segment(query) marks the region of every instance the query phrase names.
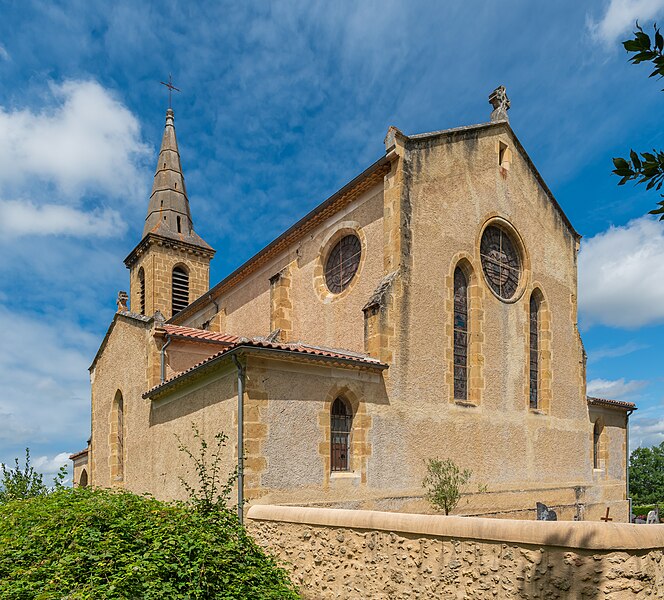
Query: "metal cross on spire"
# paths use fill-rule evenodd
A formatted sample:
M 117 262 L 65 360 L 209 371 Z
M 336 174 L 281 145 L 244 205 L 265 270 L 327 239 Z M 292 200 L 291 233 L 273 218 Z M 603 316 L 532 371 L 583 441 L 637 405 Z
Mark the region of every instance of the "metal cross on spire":
M 169 92 L 169 109 L 173 108 L 172 107 L 172 91 L 174 90 L 178 92 L 181 92 L 178 88 L 173 85 L 172 81 L 172 77 L 170 73 L 169 74 L 168 83 L 161 81 L 160 83 L 168 88 Z

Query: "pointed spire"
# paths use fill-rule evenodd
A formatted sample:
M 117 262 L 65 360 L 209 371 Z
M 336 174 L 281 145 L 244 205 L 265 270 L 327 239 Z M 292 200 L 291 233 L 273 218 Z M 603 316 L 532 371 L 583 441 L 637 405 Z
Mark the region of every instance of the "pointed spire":
M 143 237 L 151 233 L 205 247 L 211 248 L 194 232 L 177 142 L 174 124 L 174 112 L 170 107 L 166 113 L 166 122 L 159 155 L 143 233 Z

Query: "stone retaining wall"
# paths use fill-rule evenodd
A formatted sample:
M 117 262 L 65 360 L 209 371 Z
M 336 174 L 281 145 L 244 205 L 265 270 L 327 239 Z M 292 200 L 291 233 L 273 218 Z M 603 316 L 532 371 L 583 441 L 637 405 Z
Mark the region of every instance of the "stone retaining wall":
M 310 508 L 256 505 L 248 510 L 247 528 L 256 540 L 287 564 L 305 599 L 354 599 L 401 600 L 437 598 L 601 599 L 664 598 L 664 526 L 589 522 L 541 522 Z

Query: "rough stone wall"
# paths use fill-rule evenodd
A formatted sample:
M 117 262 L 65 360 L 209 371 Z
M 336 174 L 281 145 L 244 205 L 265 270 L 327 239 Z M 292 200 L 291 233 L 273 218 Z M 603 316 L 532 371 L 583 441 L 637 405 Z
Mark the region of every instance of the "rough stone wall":
M 209 257 L 188 252 L 182 248 L 175 246 L 161 245 L 153 241 L 147 250 L 140 255 L 130 270 L 130 307 L 133 312 L 140 313 L 140 293 L 139 270 L 143 268 L 145 277 L 145 315 L 152 316 L 159 309 L 167 320 L 172 316 L 172 271 L 175 266 L 183 265 L 189 273 L 189 301 L 192 302 L 209 289 Z
M 385 531 L 249 520 L 248 529 L 255 539 L 285 563 L 304 598 L 320 600 L 343 598 L 349 600 L 403 600 L 439 598 L 512 599 L 626 600 L 644 598 L 664 598 L 664 565 L 661 548 L 639 551 L 587 550 L 554 546 L 462 539 Z
M 141 438 L 135 437 L 149 424 L 149 405 L 140 397 L 147 385 L 148 354 L 152 345 L 150 337 L 150 325 L 140 321 L 118 315 L 102 352 L 91 373 L 92 413 L 90 468 L 89 476 L 92 485 L 107 487 L 124 485 L 127 479 L 142 477 L 143 468 L 140 463 L 146 455 L 146 449 L 136 442 Z M 111 449 L 116 440 L 112 439 L 115 425 L 113 403 L 118 391 L 122 394 L 124 413 L 123 444 L 123 456 L 124 472 L 122 481 L 112 477 L 111 471 L 115 465 Z

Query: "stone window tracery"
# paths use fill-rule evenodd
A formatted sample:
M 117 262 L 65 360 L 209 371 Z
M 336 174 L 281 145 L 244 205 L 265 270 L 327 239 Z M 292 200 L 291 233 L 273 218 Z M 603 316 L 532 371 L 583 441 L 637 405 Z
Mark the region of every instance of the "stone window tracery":
M 340 239 L 332 249 L 327 259 L 325 266 L 325 281 L 328 288 L 332 293 L 336 294 L 340 293 L 347 288 L 355 275 L 359 267 L 361 255 L 361 243 L 357 235 L 349 234 Z
M 507 301 L 514 296 L 518 288 L 521 271 L 521 261 L 519 253 L 514 242 L 506 231 L 494 225 L 489 225 L 483 233 L 480 245 L 480 254 L 483 271 L 488 284 L 497 296 Z

